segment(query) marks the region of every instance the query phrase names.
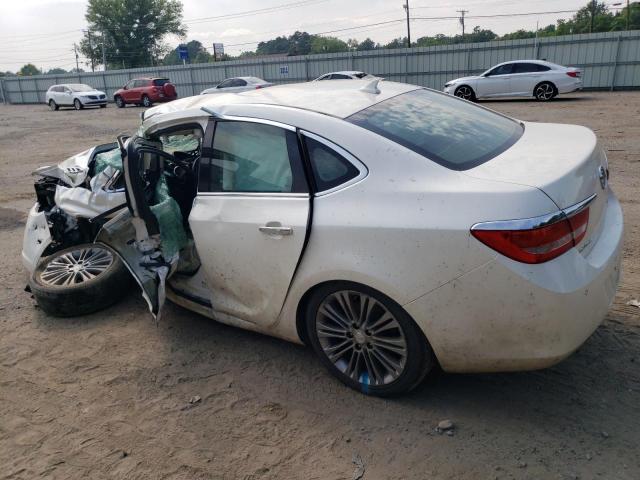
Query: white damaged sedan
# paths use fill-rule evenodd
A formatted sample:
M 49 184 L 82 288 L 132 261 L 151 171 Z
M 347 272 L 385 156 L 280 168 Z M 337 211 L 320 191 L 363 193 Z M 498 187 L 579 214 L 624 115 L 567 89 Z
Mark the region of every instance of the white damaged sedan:
M 281 86 L 241 93 L 186 98 L 147 110 L 138 134 L 92 149 L 60 165 L 38 170 L 37 202 L 30 212 L 24 238 L 23 261 L 30 274 L 29 286 L 44 311 L 57 315 L 78 315 L 106 307 L 124 293 L 131 277 L 137 281 L 154 317 L 160 314 L 165 298 L 215 320 L 311 346 L 328 369 L 344 383 L 364 393 L 385 396 L 410 391 L 438 363 L 446 372 L 489 372 L 544 368 L 564 359 L 580 346 L 604 319 L 618 284 L 623 230 L 622 209 L 608 185 L 608 161 L 593 132 L 581 126 L 521 122 L 451 96 L 412 85 L 376 80 L 317 82 Z

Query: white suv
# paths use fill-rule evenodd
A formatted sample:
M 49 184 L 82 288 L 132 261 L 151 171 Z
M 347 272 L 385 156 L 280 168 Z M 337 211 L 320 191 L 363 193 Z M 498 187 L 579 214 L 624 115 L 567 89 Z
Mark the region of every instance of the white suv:
M 46 93 L 46 102 L 52 110 L 57 110 L 62 106 L 74 107 L 77 111 L 87 106 L 98 106 L 105 109 L 107 101 L 105 92 L 97 90 L 90 86 L 85 84 L 61 84 L 51 86 Z
M 480 75 L 460 78 L 447 82 L 444 87 L 444 92 L 471 101 L 484 98 L 517 97 L 534 97 L 538 100 L 545 101 L 550 100 L 560 93 L 567 93 L 582 89 L 582 72 L 579 68 L 561 66 L 547 61 L 531 60 L 520 60 L 501 63 L 489 69 Z

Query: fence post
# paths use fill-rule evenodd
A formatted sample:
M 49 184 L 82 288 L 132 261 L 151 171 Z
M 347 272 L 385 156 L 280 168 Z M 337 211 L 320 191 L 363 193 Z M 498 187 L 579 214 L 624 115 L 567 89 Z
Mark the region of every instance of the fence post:
M 617 37 L 616 46 L 616 50 L 613 68 L 611 83 L 610 87 L 610 91 L 614 90 L 616 74 L 618 63 L 620 47 L 621 40 L 621 36 L 620 33 Z
M 306 81 L 309 81 L 309 75 L 308 66 L 309 60 L 307 56 L 306 55 L 304 60 L 305 64 L 305 77 Z
M 109 101 L 109 95 L 106 82 L 106 74 L 104 70 L 102 74 L 103 86 L 107 102 Z
M 263 58 L 261 61 L 261 73 L 262 79 L 266 80 L 266 75 L 265 62 Z
M 4 81 L 3 79 L 0 79 L 0 96 L 2 96 L 3 102 L 6 106 L 7 102 L 8 104 L 5 92 Z
M 193 67 L 191 64 L 188 66 L 189 70 L 191 83 L 192 96 L 195 96 L 196 94 L 195 83 L 193 71 Z
M 20 103 L 22 104 L 26 103 L 24 101 L 24 97 L 22 88 L 21 84 L 22 80 L 20 77 L 17 82 L 18 84 L 20 96 Z

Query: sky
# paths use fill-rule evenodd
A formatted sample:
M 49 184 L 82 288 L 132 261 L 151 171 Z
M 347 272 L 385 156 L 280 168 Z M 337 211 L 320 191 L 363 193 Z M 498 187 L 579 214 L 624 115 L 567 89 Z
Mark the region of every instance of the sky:
M 379 25 L 368 25 L 406 18 L 402 0 L 183 0 L 183 20 L 188 28 L 187 41 L 197 39 L 209 48 L 213 42 L 225 44 L 225 52 L 234 55 L 246 50 L 254 50 L 258 41 L 291 34 L 297 30 L 318 33 L 344 29 L 351 29 L 328 34 L 346 40 L 352 38 L 363 40 L 368 37 L 382 44 L 406 34 L 406 23 L 401 21 Z M 71 69 L 76 65 L 72 46 L 82 38 L 82 29 L 87 26 L 84 16 L 87 4 L 87 0 L 4 0 L 2 4 L 0 19 L 0 71 L 16 71 L 27 62 L 46 70 L 56 67 Z M 588 0 L 408 0 L 412 17 L 455 17 L 461 9 L 468 10 L 466 24 L 467 32 L 477 25 L 501 34 L 521 29 L 534 30 L 537 22 L 543 27 L 561 18 L 570 18 L 574 13 L 551 13 L 513 17 L 473 18 L 474 15 L 500 15 L 516 13 L 547 12 L 577 10 L 586 4 Z M 446 19 L 414 20 L 410 23 L 412 40 L 427 35 L 460 33 L 460 23 L 456 18 Z M 211 18 L 283 5 L 290 5 L 275 11 L 225 18 Z M 181 39 L 170 36 L 164 40 L 171 46 L 179 44 Z M 81 68 L 87 69 L 86 60 L 80 56 Z M 607 4 L 611 5 L 621 0 L 607 0 Z

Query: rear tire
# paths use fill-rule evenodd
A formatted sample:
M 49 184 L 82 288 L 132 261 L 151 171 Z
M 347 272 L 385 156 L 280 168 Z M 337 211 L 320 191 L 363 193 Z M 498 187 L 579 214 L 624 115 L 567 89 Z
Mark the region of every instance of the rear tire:
M 436 363 L 431 347 L 420 329 L 405 311 L 389 297 L 371 288 L 356 283 L 340 281 L 324 285 L 313 291 L 305 306 L 305 327 L 309 342 L 321 361 L 330 372 L 346 385 L 365 394 L 385 397 L 406 393 L 419 385 Z
M 470 86 L 466 85 L 462 85 L 457 87 L 454 93 L 456 97 L 465 99 L 466 100 L 474 102 L 476 101 L 476 96 L 474 90 Z
M 131 276 L 122 262 L 112 249 L 100 244 L 83 244 L 58 251 L 40 261 L 29 281 L 29 286 L 40 308 L 48 314 L 61 317 L 78 316 L 95 312 L 104 309 L 119 300 L 127 291 L 131 283 Z
M 119 108 L 123 108 L 125 107 L 125 103 L 121 96 L 116 96 L 114 99 L 115 102 L 117 107 Z
M 143 95 L 142 98 L 142 105 L 147 108 L 152 106 L 152 103 L 150 99 L 147 95 Z
M 59 110 L 59 106 L 57 105 L 53 99 L 52 98 L 49 102 L 49 107 L 52 111 L 56 111 Z
M 75 99 L 73 103 L 73 105 L 76 110 L 80 110 L 84 108 L 83 104 L 81 103 L 79 99 Z
M 100 108 L 105 108 L 108 106 L 106 104 L 102 104 L 101 103 Z
M 555 97 L 558 93 L 557 89 L 553 83 L 549 82 L 542 82 L 536 86 L 533 93 L 535 98 L 539 101 L 548 101 Z

